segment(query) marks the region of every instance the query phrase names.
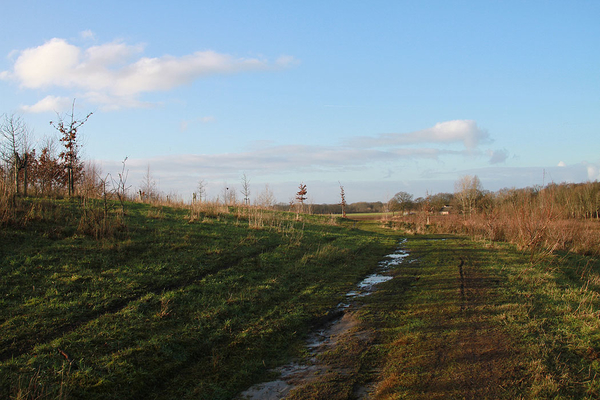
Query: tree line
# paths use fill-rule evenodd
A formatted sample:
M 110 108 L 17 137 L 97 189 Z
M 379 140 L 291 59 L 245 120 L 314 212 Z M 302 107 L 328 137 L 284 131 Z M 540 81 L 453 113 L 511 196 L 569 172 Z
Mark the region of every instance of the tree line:
M 84 164 L 79 155 L 80 145 L 78 141 L 78 130 L 90 117 L 91 113 L 80 119 L 74 116 L 74 102 L 71 113 L 64 116 L 57 115 L 57 120 L 49 122 L 60 134 L 59 140 L 60 145 L 52 138 L 47 139 L 36 149 L 33 144 L 31 131 L 23 119 L 15 114 L 6 114 L 1 117 L 0 126 L 0 156 L 3 162 L 0 166 L 0 174 L 2 175 L 3 193 L 15 196 L 41 195 L 46 196 L 66 194 L 70 196 L 75 195 L 75 186 L 85 178 Z

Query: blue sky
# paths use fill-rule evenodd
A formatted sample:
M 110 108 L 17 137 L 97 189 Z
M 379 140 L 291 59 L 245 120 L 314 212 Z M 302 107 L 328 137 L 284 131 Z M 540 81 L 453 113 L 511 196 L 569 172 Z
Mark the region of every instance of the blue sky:
M 189 198 L 200 178 L 207 183 L 209 197 L 218 196 L 224 186 L 240 188 L 241 175 L 247 174 L 254 198 L 268 183 L 279 202 L 288 202 L 301 182 L 306 182 L 310 200 L 316 203 L 339 201 L 338 181 L 344 185 L 348 202 L 387 200 L 400 190 L 418 195 L 450 191 L 460 176 L 477 174 L 487 190 L 567 181 L 578 182 L 600 179 L 600 1 L 397 1 L 265 2 L 142 1 L 62 2 L 7 1 L 0 17 L 0 113 L 21 113 L 39 140 L 54 133 L 48 122 L 67 110 L 75 97 L 77 114 L 95 113 L 82 129 L 85 158 L 96 162 L 105 172 L 116 175 L 124 158 L 128 156 L 129 183 L 134 191 L 148 167 L 161 190 Z

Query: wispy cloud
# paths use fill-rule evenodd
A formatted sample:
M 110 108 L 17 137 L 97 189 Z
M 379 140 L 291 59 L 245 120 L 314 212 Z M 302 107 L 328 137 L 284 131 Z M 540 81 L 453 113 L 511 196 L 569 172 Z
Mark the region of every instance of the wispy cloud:
M 462 173 L 479 175 L 494 190 L 507 186 L 536 184 L 542 181 L 542 171 L 546 169 L 554 179 L 574 181 L 586 176 L 591 180 L 600 177 L 599 165 L 587 163 L 565 167 L 518 168 L 499 165 L 509 159 L 510 153 L 506 149 L 482 151 L 480 144 L 492 141 L 492 137 L 473 121 L 466 124 L 455 123 L 450 125 L 467 127 L 463 130 L 455 129 L 453 135 L 444 135 L 440 127 L 450 126 L 442 122 L 431 128 L 412 133 L 405 134 L 410 140 L 382 140 L 381 135 L 351 139 L 337 145 L 278 145 L 269 141 L 251 142 L 245 151 L 217 154 L 177 154 L 149 159 L 128 159 L 132 181 L 143 176 L 149 164 L 164 190 L 174 190 L 183 193 L 192 189 L 198 179 L 207 179 L 212 182 L 237 182 L 243 172 L 257 180 L 273 183 L 300 180 L 310 177 L 323 182 L 331 178 L 334 186 L 338 179 L 347 179 L 350 189 L 353 181 L 358 181 L 369 176 L 378 177 L 373 179 L 381 187 L 380 196 L 386 186 L 393 185 L 395 178 L 408 176 L 406 172 L 422 169 L 423 190 L 452 190 L 454 180 Z M 469 160 L 468 165 L 475 166 L 473 160 L 479 158 L 481 167 L 466 171 L 443 167 L 448 157 L 461 157 Z M 379 145 L 360 148 L 355 144 L 368 139 Z M 203 118 L 197 118 L 194 123 L 201 123 Z M 117 169 L 120 164 L 116 163 L 110 168 Z
M 80 32 L 80 37 L 83 39 L 89 39 L 93 40 L 95 39 L 95 35 L 90 29 Z
M 50 111 L 56 112 L 60 112 L 65 110 L 69 108 L 71 104 L 72 100 L 64 97 L 58 97 L 49 95 L 35 104 L 30 106 L 27 105 L 21 106 L 21 111 L 29 113 L 38 113 Z
M 17 81 L 22 88 L 48 90 L 54 88 L 59 88 L 83 91 L 84 95 L 89 101 L 114 108 L 146 106 L 144 102 L 139 100 L 140 95 L 147 92 L 167 91 L 179 86 L 189 84 L 199 78 L 214 74 L 232 74 L 249 71 L 261 71 L 289 66 L 297 62 L 293 56 L 282 56 L 274 62 L 256 58 L 240 58 L 210 50 L 196 52 L 178 57 L 169 55 L 157 57 L 143 57 L 144 45 L 131 45 L 118 41 L 85 48 L 76 46 L 61 38 L 54 38 L 39 46 L 19 51 L 11 71 L 0 71 L 0 79 Z M 86 31 L 81 36 L 93 39 L 93 33 Z
M 381 134 L 375 137 L 358 137 L 351 140 L 346 143 L 350 146 L 362 148 L 371 148 L 387 146 L 414 145 L 427 143 L 440 144 L 462 143 L 467 150 L 473 150 L 481 144 L 492 142 L 489 133 L 485 130 L 477 126 L 476 122 L 472 120 L 453 120 L 435 124 L 433 127 L 418 131 L 407 133 L 393 133 Z
M 492 164 L 496 164 L 503 163 L 507 160 L 509 156 L 509 152 L 505 149 L 495 150 L 488 149 L 487 153 L 489 157 L 489 163 Z
M 411 139 L 393 140 L 382 140 L 381 136 L 362 137 L 335 145 L 277 145 L 270 141 L 251 142 L 246 151 L 234 153 L 210 154 L 180 154 L 141 160 L 129 160 L 129 166 L 142 172 L 150 162 L 154 169 L 162 172 L 164 180 L 178 179 L 182 176 L 210 176 L 214 179 L 235 179 L 242 171 L 255 176 L 279 176 L 303 174 L 318 174 L 327 173 L 342 174 L 349 171 L 361 172 L 374 166 L 387 172 L 386 178 L 390 178 L 398 164 L 410 161 L 418 162 L 424 160 L 439 162 L 446 157 L 485 157 L 486 153 L 476 148 L 475 143 L 491 140 L 487 133 L 477 140 L 468 138 L 477 138 L 478 132 L 484 132 L 472 120 L 464 125 L 452 120 L 452 124 L 440 123 L 433 128 L 406 134 Z M 493 151 L 489 150 L 487 154 L 492 160 L 499 162 L 509 156 L 506 150 Z M 193 120 L 181 122 L 180 129 L 185 132 L 191 123 L 211 122 L 213 117 L 204 117 Z M 355 144 L 361 141 L 372 143 L 377 142 L 378 146 L 368 146 L 360 147 Z M 455 126 L 447 130 L 453 134 L 444 135 L 444 126 Z M 462 150 L 450 146 L 456 142 L 463 145 Z M 463 126 L 465 130 L 459 130 L 456 126 Z M 172 177 L 168 171 L 173 171 Z M 434 141 L 439 137 L 439 142 Z

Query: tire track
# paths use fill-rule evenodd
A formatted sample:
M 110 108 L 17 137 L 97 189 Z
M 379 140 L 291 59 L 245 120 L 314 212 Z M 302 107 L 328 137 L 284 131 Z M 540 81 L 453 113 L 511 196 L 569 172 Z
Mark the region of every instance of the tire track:
M 50 342 L 66 335 L 76 330 L 80 327 L 92 321 L 105 315 L 116 314 L 123 310 L 131 303 L 139 300 L 143 297 L 149 294 L 157 295 L 163 293 L 183 288 L 191 285 L 207 277 L 218 273 L 227 269 L 236 267 L 246 260 L 251 259 L 255 259 L 265 252 L 270 252 L 279 246 L 279 244 L 274 244 L 263 247 L 243 256 L 233 256 L 234 251 L 230 252 L 225 256 L 220 257 L 215 266 L 207 269 L 198 274 L 174 281 L 166 285 L 162 284 L 158 285 L 148 285 L 147 289 L 130 296 L 120 298 L 103 308 L 79 317 L 76 322 L 60 324 L 52 331 L 47 334 L 39 336 L 33 336 L 28 332 L 23 334 L 25 340 L 19 340 L 19 337 L 0 341 L 0 362 L 4 362 L 12 358 L 15 358 L 28 353 L 34 349 L 37 345 Z

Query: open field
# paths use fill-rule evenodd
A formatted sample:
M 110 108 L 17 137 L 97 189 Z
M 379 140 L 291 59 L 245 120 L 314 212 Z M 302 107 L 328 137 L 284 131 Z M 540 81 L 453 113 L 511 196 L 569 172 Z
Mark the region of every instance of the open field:
M 79 232 L 80 211 L 76 204 L 64 202 L 47 204 L 21 228 L 3 228 L 0 247 L 2 256 L 0 374 L 0 397 L 43 398 L 229 398 L 254 382 L 266 377 L 270 368 L 302 353 L 302 337 L 339 302 L 342 293 L 362 278 L 394 244 L 393 237 L 332 225 L 331 220 L 306 217 L 297 222 L 293 213 L 252 215 L 247 211 L 223 211 L 208 213 L 137 204 L 129 204 L 126 226 L 111 239 L 96 240 Z
M 302 216 L 297 222 L 294 214 L 227 208 L 189 210 L 130 203 L 120 226 L 108 238 L 96 240 L 92 234 L 82 233 L 81 208 L 76 202 L 62 201 L 35 206 L 22 225 L 4 227 L 1 232 L 0 365 L 0 397 L 18 399 L 171 398 L 232 399 L 255 383 L 277 379 L 274 369 L 295 360 L 315 362 L 328 366 L 309 380 L 296 382 L 289 399 L 409 398 L 568 399 L 597 398 L 600 394 L 600 319 L 600 262 L 594 257 L 571 254 L 547 254 L 535 260 L 512 244 L 470 240 L 466 237 L 441 235 L 404 235 L 377 222 L 336 220 L 329 217 Z M 347 326 L 331 346 L 314 355 L 307 350 L 305 341 L 313 329 L 326 325 L 334 316 L 332 310 L 400 244 L 409 255 L 387 273 L 395 278 L 380 284 L 372 295 L 356 298 L 340 323 Z

